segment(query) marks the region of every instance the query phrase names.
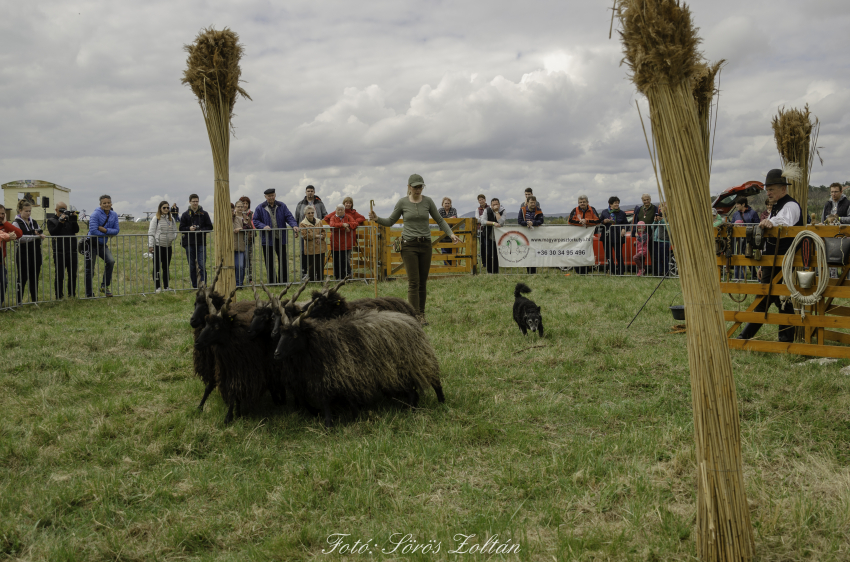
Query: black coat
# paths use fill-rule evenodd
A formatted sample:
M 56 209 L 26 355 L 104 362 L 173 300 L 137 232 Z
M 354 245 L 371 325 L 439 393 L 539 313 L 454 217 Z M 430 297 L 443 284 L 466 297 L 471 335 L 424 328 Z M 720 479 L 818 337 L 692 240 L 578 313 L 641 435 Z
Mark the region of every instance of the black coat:
M 47 220 L 47 228 L 51 237 L 73 237 L 79 232 L 80 228 L 76 216 L 61 221 L 60 217 L 56 216 Z M 74 254 L 76 251 L 76 238 L 57 238 L 51 241 L 54 253 L 59 253 L 63 254 L 67 253 Z
M 204 211 L 199 205 L 198 211 L 194 212 L 190 209 L 184 212 L 180 220 L 179 230 L 184 233 L 181 244 L 185 248 L 189 246 L 196 246 L 198 245 L 205 246 L 205 231 L 213 231 L 213 226 L 209 214 Z M 196 231 L 190 231 L 190 226 L 196 226 Z M 201 232 L 198 234 L 194 233 Z
M 844 217 L 848 217 L 850 214 L 850 200 L 843 196 L 842 196 L 838 203 L 838 211 L 837 215 L 839 218 Z M 831 214 L 832 208 L 832 201 L 831 198 L 825 203 L 822 215 L 822 222 L 826 222 L 826 217 Z
M 605 227 L 602 231 L 602 238 L 606 237 L 611 233 L 615 238 L 625 233 L 625 230 L 615 226 L 629 224 L 628 218 L 625 212 L 621 208 L 617 211 L 612 211 L 607 208 L 600 213 L 601 224 Z M 604 224 L 606 219 L 610 219 L 614 222 L 609 225 Z

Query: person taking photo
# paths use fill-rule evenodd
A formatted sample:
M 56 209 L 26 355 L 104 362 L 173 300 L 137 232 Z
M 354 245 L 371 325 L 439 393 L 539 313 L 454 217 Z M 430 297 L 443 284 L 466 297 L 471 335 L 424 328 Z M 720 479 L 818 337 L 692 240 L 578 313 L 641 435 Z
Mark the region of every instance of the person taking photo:
M 61 201 L 56 203 L 55 210 L 55 215 L 47 220 L 47 227 L 52 239 L 52 251 L 55 267 L 55 274 L 54 285 L 56 297 L 62 299 L 65 286 L 64 280 L 67 275 L 67 282 L 68 296 L 74 298 L 76 294 L 78 262 L 77 253 L 76 235 L 80 230 L 77 213 L 68 210 L 68 205 Z

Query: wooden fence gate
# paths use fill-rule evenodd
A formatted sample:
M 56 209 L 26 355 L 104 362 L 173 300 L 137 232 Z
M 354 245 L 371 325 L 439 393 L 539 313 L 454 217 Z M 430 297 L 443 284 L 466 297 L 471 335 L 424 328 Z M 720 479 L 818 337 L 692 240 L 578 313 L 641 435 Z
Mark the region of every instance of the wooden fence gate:
M 734 266 L 757 267 L 774 265 L 773 256 L 763 255 L 760 261 L 740 255 L 726 256 L 724 252 L 717 256 L 718 273 L 720 277 L 721 293 L 731 295 L 756 295 L 745 311 L 724 310 L 725 319 L 733 323 L 726 329 L 730 348 L 757 351 L 837 358 L 850 358 L 850 331 L 850 308 L 835 300 L 850 298 L 850 284 L 847 280 L 850 266 L 838 267 L 838 278 L 830 280 L 821 300 L 814 305 L 804 307 L 806 316 L 802 319 L 798 309 L 792 314 L 755 312 L 755 308 L 768 295 L 790 297 L 790 291 L 782 279 L 781 269 L 784 259 L 793 259 L 794 266 L 803 267 L 803 261 L 799 251 L 793 256 L 776 256 L 775 265 L 777 273 L 769 283 L 723 282 L 723 268 L 727 268 L 727 278 L 731 278 Z M 735 332 L 746 322 L 755 322 L 768 325 L 789 325 L 802 328 L 800 341 L 789 343 L 751 339 L 747 340 L 734 339 Z M 848 227 L 828 226 L 810 226 L 806 227 L 775 227 L 765 231 L 765 237 L 794 238 L 801 230 L 808 230 L 823 238 L 827 238 L 850 233 Z M 730 226 L 715 227 L 715 239 L 722 245 L 730 242 L 729 229 L 731 228 L 731 240 L 736 243 L 746 236 L 746 227 Z M 812 295 L 816 289 L 798 289 L 801 295 Z M 812 268 L 817 265 L 817 258 L 815 254 L 809 264 Z M 731 299 L 724 299 L 725 308 L 735 304 Z
M 440 230 L 431 230 L 433 252 L 429 277 L 444 275 L 473 274 L 477 267 L 477 221 L 471 217 L 463 219 L 445 219 L 454 232 L 461 240 L 460 244 L 455 245 L 450 242 L 442 242 L 446 235 Z M 403 229 L 378 226 L 378 266 L 381 273 L 381 279 L 400 277 L 406 274 L 400 253 L 393 252 L 392 245 L 394 239 L 401 236 Z M 453 253 L 442 253 L 443 248 L 450 248 Z M 429 224 L 436 225 L 434 219 L 429 219 Z M 399 226 L 403 224 L 403 220 L 398 222 Z

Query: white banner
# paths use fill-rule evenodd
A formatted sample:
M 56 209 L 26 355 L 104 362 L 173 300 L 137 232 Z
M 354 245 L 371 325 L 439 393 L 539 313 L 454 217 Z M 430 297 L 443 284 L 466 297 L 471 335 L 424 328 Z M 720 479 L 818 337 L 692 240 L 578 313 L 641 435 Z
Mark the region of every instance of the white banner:
M 509 227 L 500 227 L 495 229 L 495 235 L 500 267 L 574 267 L 595 265 L 595 257 L 593 247 L 594 228 L 589 228 L 564 225 L 552 225 L 530 228 L 517 225 Z

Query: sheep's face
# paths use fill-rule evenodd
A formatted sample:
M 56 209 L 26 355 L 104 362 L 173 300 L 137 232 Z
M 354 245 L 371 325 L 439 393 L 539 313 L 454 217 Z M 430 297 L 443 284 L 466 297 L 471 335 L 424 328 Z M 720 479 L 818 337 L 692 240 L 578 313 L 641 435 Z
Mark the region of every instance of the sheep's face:
M 301 314 L 302 309 L 300 305 L 293 303 L 289 303 L 283 306 L 288 319 L 293 320 Z M 274 312 L 273 326 L 271 334 L 273 338 L 280 338 L 281 320 L 279 309 Z
M 247 334 L 251 339 L 258 337 L 263 334 L 269 333 L 273 327 L 275 315 L 273 309 L 267 305 L 262 305 L 254 310 L 253 317 L 248 329 Z
M 280 312 L 278 311 L 274 313 L 271 334 L 272 338 L 279 338 L 280 334 L 281 318 Z
M 202 327 L 204 324 L 204 319 L 208 312 L 208 307 L 205 296 L 200 291 L 196 296 L 193 313 L 190 318 L 190 326 L 196 329 Z
M 204 290 L 199 290 L 196 296 L 193 313 L 190 319 L 190 326 L 195 329 L 203 327 L 205 322 L 205 317 L 209 314 L 209 310 Z M 215 306 L 220 309 L 225 299 L 216 293 L 212 293 L 211 297 Z
M 195 345 L 195 349 L 204 349 L 212 345 L 222 345 L 227 343 L 230 338 L 230 328 L 233 322 L 234 316 L 226 315 L 222 316 L 216 315 L 207 315 L 205 318 L 206 324 L 196 340 Z
M 285 328 L 281 328 L 280 338 L 277 345 L 274 356 L 275 360 L 282 360 L 293 356 L 304 350 L 307 340 L 307 331 L 302 327 L 294 327 L 290 326 Z

